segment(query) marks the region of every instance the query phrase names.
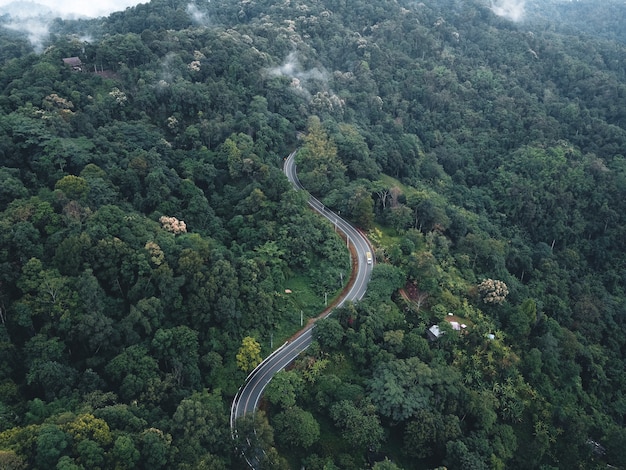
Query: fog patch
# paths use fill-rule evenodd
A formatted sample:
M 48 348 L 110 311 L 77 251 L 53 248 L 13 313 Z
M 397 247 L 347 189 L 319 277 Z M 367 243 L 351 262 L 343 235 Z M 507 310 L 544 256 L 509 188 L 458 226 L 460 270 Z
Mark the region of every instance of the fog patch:
M 54 16 L 54 12 L 50 9 L 32 2 L 13 2 L 0 7 L 0 15 L 2 15 L 2 26 L 10 30 L 25 34 L 36 52 L 43 52 L 44 44 L 49 35 L 49 30 L 50 24 Z
M 283 76 L 291 79 L 291 86 L 294 91 L 310 100 L 311 94 L 310 86 L 317 86 L 326 87 L 328 83 L 328 74 L 326 71 L 314 68 L 308 70 L 304 69 L 299 60 L 296 52 L 291 52 L 280 66 L 267 70 L 267 74 L 271 76 Z
M 90 18 L 105 16 L 117 11 L 122 11 L 129 7 L 135 6 L 140 3 L 148 3 L 148 0 L 99 0 L 95 1 L 83 0 L 37 0 L 36 2 L 28 1 L 20 1 L 0 0 L 0 11 L 5 10 L 27 9 L 29 17 L 45 15 L 49 19 L 56 17 L 67 19 Z
M 193 3 L 189 3 L 187 6 L 186 11 L 191 18 L 194 24 L 204 27 L 208 27 L 210 25 L 210 21 L 208 16 L 206 12 L 199 9 L 197 5 Z
M 272 76 L 286 77 L 290 79 L 290 89 L 295 93 L 303 97 L 308 101 L 311 111 L 317 114 L 323 112 L 327 112 L 335 116 L 339 117 L 343 114 L 346 102 L 329 89 L 329 75 L 327 71 L 318 69 L 317 67 L 310 69 L 305 69 L 300 62 L 296 52 L 292 52 L 287 57 L 283 63 L 279 66 L 266 70 L 267 75 Z
M 522 21 L 525 15 L 525 6 L 526 0 L 491 0 L 491 10 L 497 15 L 515 22 Z
M 104 16 L 116 11 L 120 11 L 140 3 L 136 0 L 102 0 L 98 1 L 72 0 L 40 0 L 36 2 L 28 1 L 14 1 L 0 0 L 0 26 L 24 34 L 28 39 L 36 52 L 41 53 L 49 36 L 49 29 L 54 19 L 59 18 L 66 20 Z

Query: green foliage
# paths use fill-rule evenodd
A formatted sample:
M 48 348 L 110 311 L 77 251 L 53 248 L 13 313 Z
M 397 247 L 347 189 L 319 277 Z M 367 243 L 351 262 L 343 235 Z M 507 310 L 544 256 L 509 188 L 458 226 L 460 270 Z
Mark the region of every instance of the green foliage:
M 278 436 L 278 443 L 287 447 L 301 447 L 305 449 L 309 448 L 319 439 L 320 433 L 320 429 L 319 425 L 311 413 L 303 410 L 295 405 L 277 414 L 274 418 L 274 427 Z
M 293 407 L 296 403 L 297 398 L 304 390 L 304 383 L 301 377 L 295 371 L 279 371 L 272 379 L 266 388 L 264 396 L 274 405 L 278 405 L 285 409 Z
M 438 369 L 433 370 L 417 358 L 410 358 L 396 360 L 389 363 L 379 365 L 374 372 L 370 386 L 370 397 L 380 413 L 396 421 L 402 421 L 412 416 L 419 410 L 432 407 L 431 401 L 434 397 L 434 391 L 443 384 L 454 382 L 455 378 L 452 371 L 447 371 L 449 375 Z
M 367 293 L 368 299 L 374 300 L 372 301 L 389 299 L 395 291 L 404 285 L 406 279 L 404 274 L 401 270 L 394 266 L 389 264 L 377 263 L 374 268 Z
M 246 373 L 252 371 L 262 360 L 260 353 L 261 348 L 258 342 L 252 337 L 243 338 L 241 346 L 237 355 L 237 364 L 240 369 Z
M 336 403 L 331 407 L 330 414 L 336 426 L 340 427 L 344 439 L 353 447 L 357 449 L 370 449 L 375 450 L 379 449 L 384 439 L 384 430 L 381 425 L 380 420 L 371 404 L 367 403 L 357 407 L 351 401 L 343 400 Z
M 419 458 L 423 458 L 428 457 L 435 452 L 441 453 L 445 449 L 446 443 L 461 436 L 461 431 L 459 419 L 453 415 L 442 415 L 431 409 L 423 409 L 416 412 L 414 416 L 408 423 L 405 430 L 404 439 L 405 451 L 407 455 Z
M 376 462 L 372 468 L 374 470 L 399 470 L 403 469 L 391 461 L 389 459 L 385 458 L 385 460 L 380 462 Z
M 224 446 L 230 445 L 231 436 L 229 436 L 227 411 L 219 392 L 210 393 L 205 390 L 201 392 L 196 392 L 188 398 L 182 400 L 172 417 L 172 423 L 174 430 L 173 436 L 178 443 L 180 451 L 185 454 L 182 460 L 192 463 L 197 455 L 201 455 L 207 452 L 218 456 Z M 214 458 L 217 462 L 221 459 Z
M 15 168 L 8 168 L 2 167 L 0 170 L 0 180 L 2 183 L 0 191 L 0 208 L 6 208 L 7 204 L 17 199 L 24 198 L 28 195 L 28 191 L 19 177 L 19 171 Z
M 316 322 L 313 332 L 315 340 L 317 341 L 322 349 L 328 351 L 333 350 L 339 347 L 344 336 L 344 332 L 338 320 L 331 318 L 324 319 L 321 319 Z
M 349 257 L 343 241 L 306 206 L 306 194 L 293 192 L 280 170 L 281 159 L 297 147 L 300 180 L 326 204 L 372 234 L 377 262 L 366 298 L 315 327 L 319 347 L 266 390 L 272 423 L 279 414 L 275 447 L 271 428 L 262 416 L 255 422 L 266 468 L 296 467 L 363 468 L 370 443 L 390 458 L 376 466 L 487 468 L 534 468 L 623 466 L 624 365 L 623 308 L 624 303 L 626 150 L 623 28 L 617 26 L 625 8 L 618 2 L 528 2 L 522 28 L 478 2 L 258 2 L 212 1 L 188 10 L 188 2 L 155 0 L 97 20 L 54 21 L 45 53 L 32 54 L 25 39 L 5 27 L 0 33 L 0 352 L 0 465 L 16 468 L 243 468 L 246 464 L 233 455 L 225 414 L 241 380 L 237 355 L 245 337 L 258 338 L 243 367 L 249 371 L 271 344 L 289 337 L 300 327 L 300 313 L 312 318 L 349 277 Z M 509 290 L 504 304 L 482 303 L 476 288 L 483 279 L 500 279 Z M 309 432 L 297 436 L 308 457 L 289 452 L 289 412 L 295 413 Z M 167 232 L 158 222 L 163 215 L 185 222 L 186 233 Z M 80 56 L 85 70 L 76 74 L 62 63 L 62 57 Z M 436 322 L 446 334 L 428 343 L 426 330 Z M 468 323 L 460 334 L 443 317 Z
M 148 428 L 139 435 L 139 441 L 140 459 L 142 468 L 154 468 L 158 469 L 163 468 L 167 465 L 172 439 L 171 435 L 165 433 L 161 430 L 157 428 Z
M 299 177 L 306 188 L 315 194 L 326 194 L 332 189 L 339 188 L 344 181 L 345 166 L 338 158 L 336 145 L 329 138 L 318 117 L 314 116 L 308 121 L 307 132 L 302 149 L 298 152 L 297 159 L 299 170 Z
M 57 426 L 53 425 L 49 425 L 41 428 L 37 438 L 36 451 L 36 462 L 39 468 L 49 468 L 55 465 L 62 453 L 69 444 L 68 436 Z
M 122 469 L 129 469 L 134 468 L 140 457 L 140 454 L 131 438 L 126 435 L 120 435 L 115 441 L 111 453 L 115 468 Z

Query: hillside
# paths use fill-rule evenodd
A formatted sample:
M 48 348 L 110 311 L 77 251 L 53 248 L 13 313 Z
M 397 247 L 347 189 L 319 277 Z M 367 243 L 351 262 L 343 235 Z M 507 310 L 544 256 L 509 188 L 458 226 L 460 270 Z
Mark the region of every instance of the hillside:
M 626 49 L 618 27 L 600 28 L 607 10 L 592 10 L 589 2 L 551 3 L 540 11 L 529 0 L 524 21 L 512 22 L 483 1 L 330 0 L 285 2 L 216 0 L 207 3 L 155 0 L 97 20 L 53 20 L 39 54 L 16 32 L 0 28 L 0 349 L 0 467 L 46 469 L 181 468 L 239 469 L 245 466 L 230 437 L 228 405 L 252 366 L 300 327 L 300 312 L 313 317 L 346 280 L 350 262 L 344 242 L 306 206 L 305 195 L 293 191 L 280 169 L 284 156 L 297 147 L 300 179 L 325 204 L 369 232 L 378 262 L 365 300 L 341 309 L 315 328 L 316 343 L 292 368 L 272 381 L 254 425 L 268 468 L 346 469 L 425 468 L 476 469 L 625 468 L 626 316 Z M 444 334 L 431 341 L 428 331 L 435 324 Z M 80 71 L 62 60 L 78 56 Z M 467 325 L 460 332 L 446 319 Z

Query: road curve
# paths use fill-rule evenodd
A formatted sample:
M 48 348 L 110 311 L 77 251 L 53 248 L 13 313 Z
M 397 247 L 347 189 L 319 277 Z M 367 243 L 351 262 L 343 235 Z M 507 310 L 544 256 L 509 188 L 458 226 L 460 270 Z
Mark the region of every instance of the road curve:
M 234 436 L 236 432 L 235 423 L 238 418 L 255 411 L 265 388 L 275 374 L 283 369 L 311 344 L 314 322 L 299 332 L 295 337 L 278 348 L 251 372 L 234 398 L 231 408 L 230 425 Z M 310 196 L 308 202 L 311 207 L 335 225 L 337 229 L 344 234 L 349 244 L 353 246 L 358 258 L 356 263 L 357 271 L 353 281 L 344 297 L 335 306 L 339 307 L 347 301 L 359 301 L 365 293 L 370 278 L 373 265 L 367 263 L 366 253 L 372 250 L 366 238 L 353 226 L 328 209 L 316 197 Z M 295 156 L 297 152 L 293 152 L 285 159 L 284 170 L 285 174 L 296 190 L 304 190 L 296 174 Z M 256 464 L 246 459 L 252 468 L 256 468 Z M 325 315 L 331 315 L 332 311 Z

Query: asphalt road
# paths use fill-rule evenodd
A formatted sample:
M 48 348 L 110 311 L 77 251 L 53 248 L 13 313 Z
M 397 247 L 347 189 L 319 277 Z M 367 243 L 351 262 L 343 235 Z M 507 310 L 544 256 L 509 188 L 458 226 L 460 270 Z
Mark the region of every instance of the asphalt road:
M 247 414 L 255 411 L 265 388 L 275 374 L 283 369 L 311 344 L 314 323 L 304 328 L 293 338 L 277 349 L 269 356 L 255 369 L 251 372 L 233 400 L 230 421 L 232 432 L 236 433 L 235 424 L 236 419 Z M 354 247 L 358 257 L 356 277 L 345 295 L 338 303 L 337 308 L 347 301 L 357 301 L 361 299 L 366 291 L 373 265 L 367 263 L 366 254 L 372 250 L 366 238 L 355 228 L 336 214 L 328 209 L 318 200 L 311 195 L 308 202 L 310 206 L 336 226 L 337 230 L 343 233 Z M 296 190 L 305 190 L 298 179 L 296 172 L 295 151 L 285 159 L 284 170 L 285 174 Z M 255 469 L 255 464 L 248 459 L 250 466 Z M 326 316 L 331 315 L 330 311 Z

